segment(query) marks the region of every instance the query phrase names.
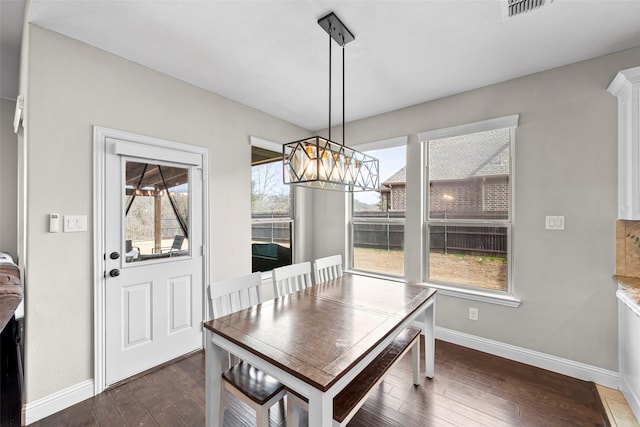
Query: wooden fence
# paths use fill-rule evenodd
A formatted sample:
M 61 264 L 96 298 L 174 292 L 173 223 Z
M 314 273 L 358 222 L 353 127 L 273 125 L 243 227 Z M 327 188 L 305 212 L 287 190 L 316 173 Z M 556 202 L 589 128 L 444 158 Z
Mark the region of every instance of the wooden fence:
M 291 223 L 287 222 L 256 222 L 252 224 L 252 242 L 266 242 L 285 243 L 288 247 L 291 242 Z M 285 218 L 289 218 L 289 214 L 253 214 L 251 219 L 272 219 L 276 220 Z
M 507 255 L 507 226 L 467 226 L 443 224 L 429 226 L 429 244 L 431 252 L 455 254 L 462 254 L 503 257 Z M 359 213 L 358 217 L 369 220 L 360 222 L 354 217 L 353 232 L 354 247 L 390 250 L 404 250 L 404 224 L 372 222 L 376 218 L 392 219 L 404 217 L 404 212 L 372 212 L 368 213 Z M 286 222 L 258 222 L 252 224 L 252 242 L 270 242 L 290 244 L 291 238 L 291 224 Z M 491 218 L 502 218 L 501 213 L 489 213 L 482 219 Z M 277 217 L 263 215 L 258 218 L 272 218 L 277 219 Z M 469 214 L 469 218 L 479 219 L 476 212 L 474 217 Z M 432 213 L 431 217 L 436 218 Z
M 507 227 L 465 226 L 437 225 L 431 225 L 429 228 L 429 243 L 431 252 L 454 254 L 467 254 L 471 255 L 505 257 L 507 254 Z
M 507 253 L 507 226 L 467 226 L 443 224 L 429 226 L 429 244 L 431 252 L 455 254 L 467 254 L 471 255 L 505 257 Z M 402 250 L 404 246 L 404 224 L 371 222 L 375 218 L 391 219 L 404 217 L 404 212 L 360 212 L 357 217 L 368 220 L 360 222 L 354 217 L 353 231 L 354 247 L 371 248 L 391 250 Z M 434 219 L 507 219 L 507 212 L 430 212 L 430 217 Z

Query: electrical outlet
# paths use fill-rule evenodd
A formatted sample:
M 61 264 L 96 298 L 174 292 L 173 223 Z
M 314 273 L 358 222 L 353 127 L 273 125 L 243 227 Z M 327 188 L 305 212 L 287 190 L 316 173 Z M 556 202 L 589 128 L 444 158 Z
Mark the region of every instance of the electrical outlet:
M 477 322 L 479 313 L 477 308 L 471 307 L 469 309 L 469 319 Z

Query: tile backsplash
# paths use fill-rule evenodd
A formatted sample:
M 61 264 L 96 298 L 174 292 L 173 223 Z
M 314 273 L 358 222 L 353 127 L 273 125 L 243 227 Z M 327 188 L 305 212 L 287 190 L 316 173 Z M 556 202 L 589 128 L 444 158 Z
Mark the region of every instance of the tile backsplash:
M 640 237 L 640 221 L 622 220 L 616 220 L 616 275 L 632 277 L 640 277 L 640 247 L 631 239 L 628 237 L 629 233 Z

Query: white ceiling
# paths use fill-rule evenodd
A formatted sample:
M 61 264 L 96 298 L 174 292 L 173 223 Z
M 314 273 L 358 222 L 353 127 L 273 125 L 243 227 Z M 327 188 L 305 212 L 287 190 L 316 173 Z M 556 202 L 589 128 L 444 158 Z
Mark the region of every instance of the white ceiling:
M 356 40 L 346 46 L 346 120 L 350 121 L 640 45 L 640 0 L 546 0 L 546 6 L 514 18 L 505 18 L 502 8 L 505 0 L 342 1 L 274 1 L 121 0 L 99 1 L 32 0 L 26 20 L 38 25 L 69 36 L 286 120 L 310 130 L 325 128 L 328 120 L 328 35 L 315 21 L 333 10 L 355 35 Z M 341 49 L 334 43 L 334 123 L 341 121 Z M 22 3 L 16 0 L 1 0 L 4 12 L 5 3 Z M 5 32 L 3 15 L 2 41 L 4 53 Z

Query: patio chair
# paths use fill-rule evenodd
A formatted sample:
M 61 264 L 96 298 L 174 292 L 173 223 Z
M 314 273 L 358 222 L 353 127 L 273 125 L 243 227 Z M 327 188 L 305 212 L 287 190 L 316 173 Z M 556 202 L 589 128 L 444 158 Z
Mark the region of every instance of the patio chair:
M 169 250 L 170 257 L 180 252 L 181 249 L 184 241 L 185 240 L 185 236 L 181 235 L 175 235 L 171 248 Z
M 311 276 L 311 266 L 310 262 L 304 262 L 302 263 L 294 264 L 273 269 L 272 272 L 274 295 L 277 298 L 306 288 L 312 285 Z
M 162 247 L 158 249 L 156 248 L 152 249 L 152 253 L 163 254 L 168 254 L 170 258 L 171 256 L 179 254 L 182 248 L 185 238 L 185 236 L 181 235 L 175 235 L 171 247 Z
M 220 407 L 220 425 L 223 426 L 225 404 L 224 391 L 228 391 L 232 395 L 236 397 L 256 411 L 257 427 L 269 427 L 269 408 L 282 399 L 286 393 L 284 386 L 276 379 L 245 362 L 241 361 L 224 372 L 222 376 L 222 395 Z M 255 305 L 261 303 L 261 273 L 257 272 L 250 275 L 216 282 L 208 286 L 209 308 L 214 319 L 218 318 Z
M 317 259 L 313 262 L 314 278 L 315 284 L 317 284 L 343 276 L 342 265 L 342 255 L 335 255 Z

